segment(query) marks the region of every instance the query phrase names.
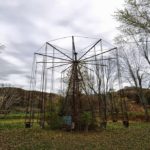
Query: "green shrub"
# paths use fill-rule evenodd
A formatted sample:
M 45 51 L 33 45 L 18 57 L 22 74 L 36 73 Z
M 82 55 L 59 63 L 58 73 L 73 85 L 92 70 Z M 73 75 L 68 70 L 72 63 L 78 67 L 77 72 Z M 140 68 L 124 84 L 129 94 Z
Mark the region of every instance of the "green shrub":
M 85 126 L 85 130 L 88 131 L 89 126 L 92 122 L 92 116 L 91 112 L 86 111 L 82 113 L 81 117 L 81 121 L 84 126 Z
M 58 113 L 54 112 L 50 112 L 47 117 L 47 122 L 51 129 L 60 129 L 62 127 L 63 121 L 62 117 L 59 116 Z

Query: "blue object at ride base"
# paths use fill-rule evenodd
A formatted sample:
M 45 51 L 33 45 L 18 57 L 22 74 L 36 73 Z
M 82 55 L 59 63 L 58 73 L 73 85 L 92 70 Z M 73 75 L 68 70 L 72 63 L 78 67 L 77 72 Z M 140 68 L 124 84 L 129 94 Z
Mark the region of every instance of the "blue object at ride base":
M 72 116 L 63 116 L 64 125 L 65 124 L 71 126 L 72 122 Z

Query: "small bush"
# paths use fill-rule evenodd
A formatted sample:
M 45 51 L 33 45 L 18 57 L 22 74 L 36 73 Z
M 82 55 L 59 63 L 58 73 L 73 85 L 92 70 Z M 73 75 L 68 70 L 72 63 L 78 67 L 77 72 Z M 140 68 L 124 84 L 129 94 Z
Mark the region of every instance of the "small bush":
M 83 114 L 81 116 L 81 121 L 84 126 L 85 126 L 85 130 L 88 131 L 89 126 L 92 122 L 92 116 L 91 112 L 83 112 Z
M 51 129 L 60 129 L 62 126 L 63 125 L 63 121 L 62 117 L 59 116 L 58 113 L 54 112 L 50 112 L 47 117 L 47 122 Z

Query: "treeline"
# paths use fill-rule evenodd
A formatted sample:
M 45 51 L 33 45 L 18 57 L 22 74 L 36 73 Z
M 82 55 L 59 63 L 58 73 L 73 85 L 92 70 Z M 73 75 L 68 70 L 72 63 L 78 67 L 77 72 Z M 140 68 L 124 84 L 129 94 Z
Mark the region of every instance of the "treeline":
M 11 111 L 17 108 L 22 108 L 19 110 L 24 110 L 24 112 L 26 107 L 27 107 L 29 99 L 31 99 L 31 97 L 35 108 L 40 108 L 40 103 L 41 95 L 42 93 L 38 91 L 30 91 L 19 88 L 9 87 L 1 87 L 0 90 L 0 111 Z M 130 101 L 134 101 L 138 104 L 141 105 L 140 99 L 138 95 L 137 91 L 135 88 L 135 87 L 127 87 L 121 90 L 123 90 L 124 91 L 122 97 L 126 98 Z M 46 93 L 44 93 L 49 100 L 52 99 L 57 103 L 60 98 L 61 98 L 60 95 L 55 94 L 51 93 L 52 94 Z M 148 105 L 150 105 L 150 89 L 143 89 L 143 92 L 146 99 L 147 99 Z M 96 98 L 98 97 L 94 96 L 95 101 L 93 101 L 93 103 L 95 106 L 98 105 L 97 102 Z M 83 95 L 82 98 L 85 102 L 84 103 L 85 106 L 83 107 L 86 107 L 86 96 Z M 116 91 L 118 92 L 113 92 L 116 98 L 118 94 L 119 96 L 120 91 Z M 91 95 L 92 100 L 93 99 L 93 95 Z M 88 102 L 87 103 L 88 105 Z
M 34 106 L 38 108 L 39 106 L 40 108 L 39 103 L 41 96 L 42 93 L 37 91 L 30 91 L 19 88 L 6 86 L 7 87 L 1 87 L 0 90 L 0 113 L 9 113 L 11 111 L 16 110 L 14 109 L 18 108 L 18 111 L 20 107 L 20 111 L 25 111 L 25 110 L 28 105 L 29 100 L 32 99 L 34 103 Z M 43 93 L 48 97 L 56 97 L 54 96 L 59 97 L 55 94 Z

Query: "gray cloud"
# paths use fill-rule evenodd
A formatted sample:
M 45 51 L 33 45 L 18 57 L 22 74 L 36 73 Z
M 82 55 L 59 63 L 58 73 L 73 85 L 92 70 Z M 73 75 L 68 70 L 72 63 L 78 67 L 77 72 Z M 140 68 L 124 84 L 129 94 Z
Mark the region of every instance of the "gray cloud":
M 26 77 L 30 75 L 31 68 L 33 56 L 33 54 L 44 42 L 48 41 L 53 38 L 71 35 L 95 36 L 97 37 L 101 36 L 106 38 L 106 40 L 111 41 L 113 38 L 111 32 L 114 31 L 116 24 L 111 22 L 113 21 L 111 15 L 116 8 L 121 6 L 122 0 L 116 0 L 114 5 L 110 0 L 96 0 L 94 1 L 88 0 L 32 0 L 28 1 L 24 0 L 6 0 L 4 1 L 0 1 L 0 11 L 1 9 L 0 18 L 0 43 L 4 43 L 6 47 L 2 54 L 0 54 L 0 81 L 7 81 L 7 82 L 19 84 L 26 87 Z M 108 7 L 108 2 L 111 3 Z M 18 79 L 12 79 L 17 77 Z

